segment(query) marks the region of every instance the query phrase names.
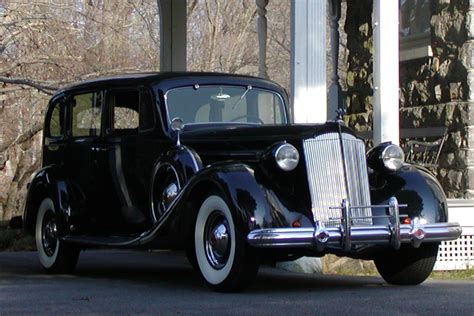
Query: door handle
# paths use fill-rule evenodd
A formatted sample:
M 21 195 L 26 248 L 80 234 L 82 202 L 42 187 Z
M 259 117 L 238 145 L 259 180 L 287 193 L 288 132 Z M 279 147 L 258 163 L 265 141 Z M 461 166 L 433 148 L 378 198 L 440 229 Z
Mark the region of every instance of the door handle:
M 91 150 L 98 153 L 101 152 L 106 152 L 110 149 L 107 148 L 101 147 L 92 147 Z
M 59 149 L 59 145 L 52 144 L 48 144 L 50 145 L 47 145 L 47 148 L 51 151 L 57 151 Z

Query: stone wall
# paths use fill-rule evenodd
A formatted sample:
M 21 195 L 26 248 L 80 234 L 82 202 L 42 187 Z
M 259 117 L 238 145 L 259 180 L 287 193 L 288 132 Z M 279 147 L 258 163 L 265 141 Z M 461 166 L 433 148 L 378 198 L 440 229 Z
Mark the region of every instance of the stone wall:
M 474 118 L 471 112 L 471 101 L 474 101 L 474 58 L 474 43 L 473 39 L 474 31 L 474 0 L 434 0 L 430 2 L 431 9 L 431 46 L 434 56 L 400 62 L 400 128 L 448 127 L 449 135 L 441 154 L 438 168 L 433 170 L 450 198 L 471 198 L 474 193 L 474 157 L 472 153 L 474 146 L 474 136 L 470 131 L 474 131 Z M 349 50 L 348 69 L 346 80 L 347 86 L 348 124 L 358 130 L 372 129 L 372 55 L 373 51 L 371 14 L 373 5 L 372 0 L 348 1 L 345 25 L 348 41 L 347 46 Z

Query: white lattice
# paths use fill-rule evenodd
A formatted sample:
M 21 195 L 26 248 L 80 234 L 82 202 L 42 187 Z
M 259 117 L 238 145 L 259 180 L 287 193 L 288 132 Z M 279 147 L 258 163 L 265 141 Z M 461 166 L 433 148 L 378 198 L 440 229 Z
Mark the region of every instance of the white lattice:
M 472 230 L 464 228 L 463 234 L 457 240 L 451 241 L 446 241 L 441 243 L 438 254 L 437 261 L 435 265 L 434 270 L 461 270 L 470 268 L 474 268 L 474 235 Z

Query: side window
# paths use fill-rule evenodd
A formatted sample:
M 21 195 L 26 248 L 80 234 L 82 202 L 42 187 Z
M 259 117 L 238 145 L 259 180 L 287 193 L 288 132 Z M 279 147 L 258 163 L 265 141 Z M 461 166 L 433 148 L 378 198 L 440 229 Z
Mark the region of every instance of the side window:
M 109 94 L 108 100 L 110 112 L 111 130 L 113 134 L 132 134 L 137 131 L 139 118 L 138 114 L 139 102 L 139 95 L 138 91 L 130 90 L 112 90 Z
M 77 137 L 96 136 L 100 135 L 101 127 L 102 96 L 102 92 L 92 92 L 83 94 L 75 95 L 72 100 L 72 136 Z
M 111 116 L 112 133 L 118 135 L 127 135 L 136 133 L 138 129 L 143 130 L 147 130 L 154 127 L 155 121 L 153 107 L 153 102 L 151 93 L 147 92 L 139 92 L 138 90 L 130 89 L 124 89 L 122 90 L 112 90 L 109 94 L 109 105 Z
M 154 127 L 155 123 L 155 118 L 153 108 L 153 100 L 152 96 L 150 92 L 140 92 L 139 117 L 139 130 L 148 130 Z
M 281 99 L 275 94 L 264 91 L 259 91 L 256 96 L 258 107 L 258 116 L 264 124 L 276 124 L 283 121 L 284 115 L 282 112 L 283 106 Z
M 47 123 L 47 136 L 49 137 L 58 138 L 64 135 L 65 127 L 65 108 L 64 104 L 61 100 L 57 100 L 52 106 L 52 111 L 49 117 L 49 121 Z

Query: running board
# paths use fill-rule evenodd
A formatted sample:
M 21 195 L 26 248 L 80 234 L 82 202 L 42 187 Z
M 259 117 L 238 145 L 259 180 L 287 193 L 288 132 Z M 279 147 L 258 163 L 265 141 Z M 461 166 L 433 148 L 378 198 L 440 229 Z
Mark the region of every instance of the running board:
M 139 245 L 139 236 L 126 237 L 120 236 L 90 236 L 78 235 L 80 236 L 72 235 L 68 235 L 61 238 L 61 240 L 67 243 L 70 243 L 95 246 L 122 247 Z

